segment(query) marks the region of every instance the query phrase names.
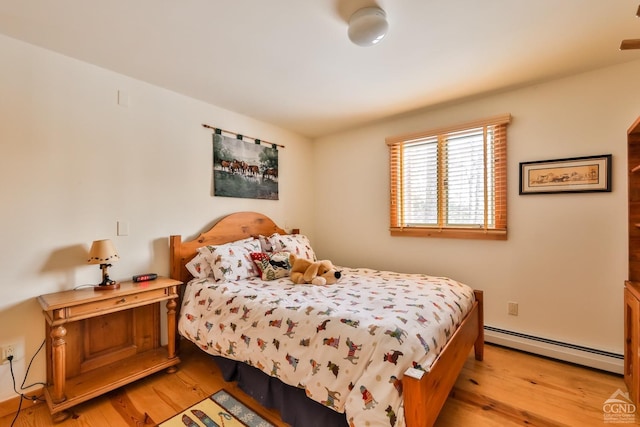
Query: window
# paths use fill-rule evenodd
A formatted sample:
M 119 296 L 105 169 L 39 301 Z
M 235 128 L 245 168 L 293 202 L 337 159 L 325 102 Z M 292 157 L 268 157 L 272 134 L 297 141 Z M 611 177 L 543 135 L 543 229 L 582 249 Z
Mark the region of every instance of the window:
M 409 135 L 387 138 L 390 154 L 390 175 L 391 181 L 390 202 L 390 230 L 392 235 L 469 238 L 505 240 L 507 235 L 506 180 L 506 158 L 507 126 L 510 121 L 510 114 L 471 123 Z

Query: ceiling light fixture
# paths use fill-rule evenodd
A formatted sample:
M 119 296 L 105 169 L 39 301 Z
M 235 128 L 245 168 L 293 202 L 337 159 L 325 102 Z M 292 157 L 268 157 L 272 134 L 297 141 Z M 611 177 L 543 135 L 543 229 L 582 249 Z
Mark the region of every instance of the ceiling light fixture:
M 348 34 L 350 40 L 357 45 L 365 47 L 374 45 L 378 43 L 384 38 L 387 33 L 388 27 L 388 23 L 386 19 L 386 13 L 378 7 L 368 7 L 357 10 L 352 16 L 349 21 Z

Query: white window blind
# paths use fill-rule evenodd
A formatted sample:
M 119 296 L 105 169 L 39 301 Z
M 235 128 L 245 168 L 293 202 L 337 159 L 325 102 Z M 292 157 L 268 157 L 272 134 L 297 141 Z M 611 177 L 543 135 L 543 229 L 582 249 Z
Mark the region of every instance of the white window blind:
M 472 231 L 506 235 L 506 127 L 511 117 L 507 115 L 470 124 L 403 137 L 397 137 L 386 139 L 390 149 L 391 194 L 391 234 L 433 235 L 433 231 L 458 230 L 458 235 L 451 237 L 466 237 Z

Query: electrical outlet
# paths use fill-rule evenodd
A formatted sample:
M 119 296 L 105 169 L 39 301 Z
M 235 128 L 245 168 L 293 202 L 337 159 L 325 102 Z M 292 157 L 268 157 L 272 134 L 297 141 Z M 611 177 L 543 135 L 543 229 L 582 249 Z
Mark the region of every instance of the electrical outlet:
M 12 357 L 14 361 L 15 360 L 16 354 L 16 345 L 14 344 L 10 344 L 3 346 L 1 349 L 1 358 L 2 356 L 1 363 L 4 364 L 9 363 L 9 357 Z
M 508 302 L 508 314 L 514 316 L 518 316 L 518 303 L 516 302 Z

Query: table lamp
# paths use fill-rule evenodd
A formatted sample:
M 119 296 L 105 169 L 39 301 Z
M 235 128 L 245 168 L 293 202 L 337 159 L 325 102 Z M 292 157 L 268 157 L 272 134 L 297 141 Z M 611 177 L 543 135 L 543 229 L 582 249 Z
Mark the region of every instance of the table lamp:
M 89 254 L 88 264 L 99 264 L 102 271 L 102 282 L 94 287 L 95 290 L 110 290 L 119 288 L 120 284 L 115 281 L 110 279 L 106 268 L 111 267 L 111 263 L 119 260 L 119 256 L 112 242 L 108 239 L 93 241 Z

